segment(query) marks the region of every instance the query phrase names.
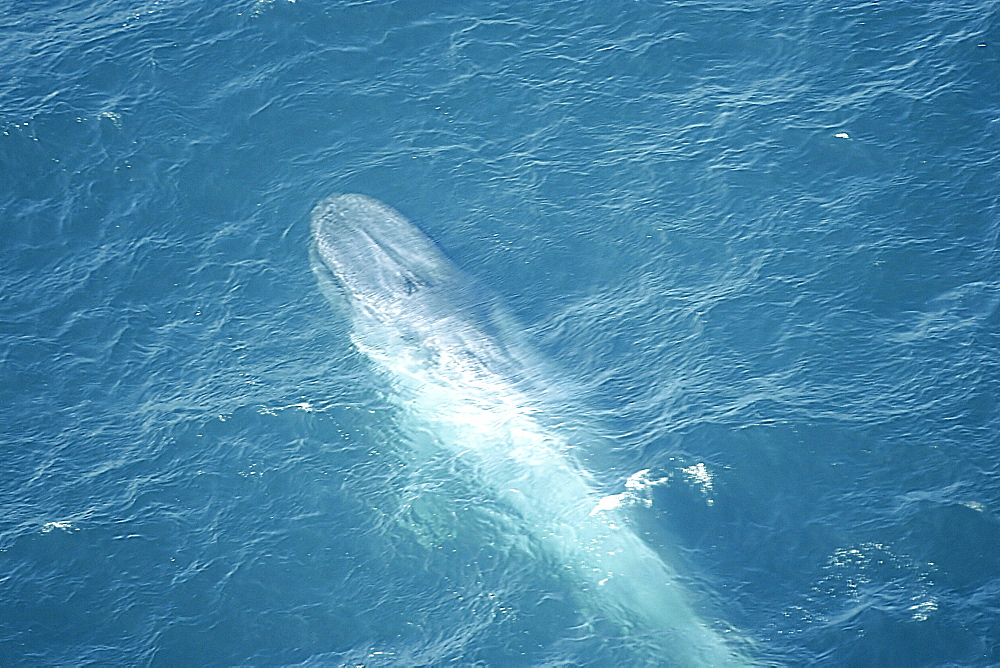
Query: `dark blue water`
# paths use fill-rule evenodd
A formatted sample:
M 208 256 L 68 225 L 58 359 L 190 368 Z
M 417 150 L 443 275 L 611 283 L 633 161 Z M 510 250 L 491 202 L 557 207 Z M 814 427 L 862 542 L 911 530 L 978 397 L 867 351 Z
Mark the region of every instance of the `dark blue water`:
M 394 399 L 393 383 L 353 346 L 347 317 L 323 297 L 309 268 L 309 211 L 331 192 L 363 192 L 398 208 L 509 308 L 548 385 L 549 429 L 572 443 L 604 496 L 622 493 L 629 477 L 648 469 L 626 510 L 634 530 L 677 569 L 701 618 L 763 664 L 836 666 L 993 665 L 1000 663 L 1000 93 L 1000 4 L 995 1 L 811 3 L 775 2 L 584 2 L 506 3 L 125 0 L 114 2 L 0 0 L 0 438 L 0 665 L 628 665 L 628 642 L 579 608 L 552 560 L 508 548 L 521 529 L 448 451 L 416 465 L 405 445 L 414 430 Z M 456 518 L 486 509 L 503 519 L 477 531 L 455 532 Z

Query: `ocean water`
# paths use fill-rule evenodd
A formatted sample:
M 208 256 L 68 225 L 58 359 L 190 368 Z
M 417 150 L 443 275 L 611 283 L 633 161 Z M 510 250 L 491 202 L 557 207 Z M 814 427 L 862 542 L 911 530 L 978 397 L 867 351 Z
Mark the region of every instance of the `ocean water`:
M 359 348 L 343 305 L 324 297 L 310 267 L 310 211 L 332 193 L 361 192 L 399 209 L 511 314 L 501 326 L 529 355 L 540 423 L 591 481 L 594 499 L 616 503 L 630 530 L 671 567 L 699 619 L 758 665 L 983 666 L 1000 664 L 1000 7 L 995 0 L 905 2 L 500 2 L 188 0 L 0 0 L 0 648 L 0 665 L 596 666 L 688 663 L 682 654 L 637 659 L 630 634 L 581 604 L 557 560 L 533 548 L 531 527 L 481 483 L 468 457 L 402 409 L 398 382 Z

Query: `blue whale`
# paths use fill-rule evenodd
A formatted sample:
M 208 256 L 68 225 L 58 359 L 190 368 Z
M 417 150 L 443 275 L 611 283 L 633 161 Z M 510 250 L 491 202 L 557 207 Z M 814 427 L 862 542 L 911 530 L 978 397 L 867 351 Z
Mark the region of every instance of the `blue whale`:
M 394 389 L 405 396 L 405 406 L 423 431 L 434 431 L 450 455 L 468 461 L 524 533 L 531 536 L 540 551 L 564 576 L 582 614 L 610 621 L 635 651 L 636 664 L 700 666 L 748 665 L 753 663 L 727 639 L 733 634 L 705 622 L 696 613 L 676 571 L 631 529 L 620 508 L 605 507 L 589 473 L 570 456 L 564 440 L 538 418 L 538 402 L 529 397 L 531 371 L 506 345 L 491 314 L 494 300 L 470 280 L 428 237 L 396 210 L 363 194 L 341 194 L 322 200 L 312 212 L 313 267 L 322 288 L 335 302 L 348 304 L 355 345 L 394 377 Z

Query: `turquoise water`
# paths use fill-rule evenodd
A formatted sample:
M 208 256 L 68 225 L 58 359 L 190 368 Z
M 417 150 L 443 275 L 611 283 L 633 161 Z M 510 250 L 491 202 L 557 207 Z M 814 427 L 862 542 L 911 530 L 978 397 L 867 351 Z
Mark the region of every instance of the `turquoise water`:
M 0 489 L 0 665 L 630 665 L 631 637 L 580 604 L 556 561 L 531 547 L 530 531 L 477 477 L 443 434 L 423 434 L 401 407 L 397 382 L 353 344 L 350 318 L 322 294 L 310 269 L 310 210 L 332 192 L 363 192 L 400 210 L 512 314 L 504 328 L 530 352 L 541 424 L 563 442 L 600 497 L 621 499 L 630 528 L 674 568 L 700 619 L 761 664 L 834 666 L 993 665 L 1000 663 L 1000 416 L 1000 26 L 1000 3 L 568 2 L 533 3 L 313 2 L 7 2 L 0 3 L 0 422 L 4 460 Z M 416 442 L 439 442 L 439 451 L 413 455 Z

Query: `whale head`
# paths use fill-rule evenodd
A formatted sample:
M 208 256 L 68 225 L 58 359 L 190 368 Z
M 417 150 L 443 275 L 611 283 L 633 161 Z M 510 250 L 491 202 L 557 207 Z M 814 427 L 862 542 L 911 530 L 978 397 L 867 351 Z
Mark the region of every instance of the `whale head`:
M 312 230 L 316 259 L 332 276 L 354 305 L 381 319 L 394 319 L 420 311 L 419 303 L 444 283 L 459 281 L 460 271 L 420 230 L 394 209 L 372 198 L 358 194 L 343 194 L 329 197 L 320 202 L 312 211 Z

